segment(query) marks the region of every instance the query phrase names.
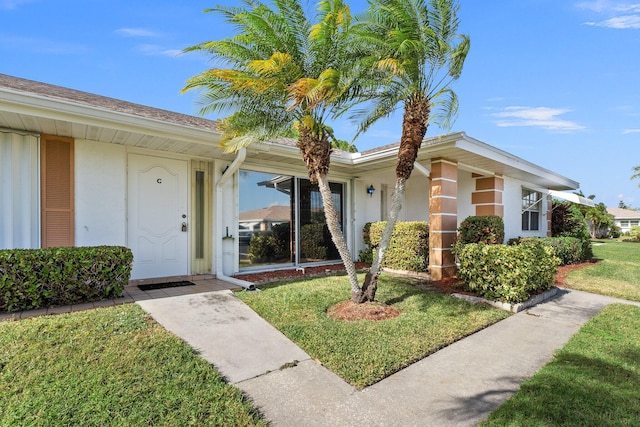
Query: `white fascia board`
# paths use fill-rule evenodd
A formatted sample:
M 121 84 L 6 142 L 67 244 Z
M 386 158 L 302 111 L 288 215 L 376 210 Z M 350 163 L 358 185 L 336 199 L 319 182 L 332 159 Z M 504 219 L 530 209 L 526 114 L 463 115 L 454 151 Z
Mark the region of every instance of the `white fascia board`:
M 219 136 L 219 133 L 209 130 L 164 121 L 110 110 L 73 102 L 15 91 L 0 90 L 0 110 L 6 110 L 12 112 L 50 119 L 101 127 L 116 128 L 121 130 L 167 138 L 172 138 L 202 144 L 218 144 L 212 136 Z
M 521 158 L 499 149 L 469 137 L 465 135 L 464 137 L 456 142 L 456 147 L 480 156 L 482 156 L 505 165 L 542 178 L 551 182 L 555 182 L 557 186 L 574 189 L 579 188 L 579 183 L 549 170 L 534 164 Z

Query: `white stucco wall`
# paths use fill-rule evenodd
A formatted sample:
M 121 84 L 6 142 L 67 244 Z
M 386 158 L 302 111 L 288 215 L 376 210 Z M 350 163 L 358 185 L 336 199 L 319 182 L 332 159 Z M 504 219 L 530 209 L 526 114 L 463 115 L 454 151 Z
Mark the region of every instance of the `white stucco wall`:
M 429 178 L 415 170 L 414 170 L 406 185 L 406 190 L 402 208 L 398 217 L 398 221 L 429 221 Z M 389 192 L 392 193 L 394 188 L 395 183 L 389 187 Z
M 127 177 L 126 160 L 126 151 L 123 146 L 84 140 L 75 140 L 75 246 L 110 245 L 126 245 L 126 181 Z
M 509 238 L 538 236 L 545 237 L 547 232 L 547 222 L 546 218 L 547 208 L 547 197 L 546 199 L 547 190 L 522 181 L 507 177 L 505 177 L 503 197 L 504 211 L 505 235 L 505 243 Z M 535 231 L 522 231 L 522 188 L 538 191 L 542 193 L 542 198 L 540 214 L 539 230 Z
M 468 171 L 459 170 L 458 171 L 458 182 L 457 219 L 458 227 L 467 217 L 476 215 L 475 206 L 471 202 L 471 195 L 475 190 L 475 181 L 472 177 L 472 173 Z

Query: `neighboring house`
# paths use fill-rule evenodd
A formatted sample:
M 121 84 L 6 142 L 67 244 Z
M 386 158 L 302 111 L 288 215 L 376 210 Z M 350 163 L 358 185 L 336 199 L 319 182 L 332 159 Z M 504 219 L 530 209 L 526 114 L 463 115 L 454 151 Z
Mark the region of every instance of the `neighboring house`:
M 0 248 L 36 248 L 53 246 L 124 245 L 132 249 L 134 256 L 132 280 L 211 273 L 224 278 L 247 268 L 275 268 L 269 264 L 246 268 L 240 261 L 240 229 L 248 225 L 247 212 L 269 206 L 287 206 L 290 231 L 290 267 L 340 260 L 325 230 L 322 203 L 317 187 L 311 184 L 295 142 L 286 140 L 256 144 L 234 155 L 224 153 L 218 146 L 220 139 L 217 122 L 0 74 Z M 470 215 L 501 215 L 504 219 L 506 237 L 550 235 L 551 197 L 548 191 L 576 190 L 579 183 L 461 133 L 427 138 L 420 149 L 399 219 L 430 221 L 430 273 L 435 280 L 453 273 L 456 267 L 450 249 L 460 222 Z M 353 257 L 363 248 L 362 229 L 366 222 L 385 219 L 395 181 L 395 167 L 398 143 L 359 153 L 334 152 L 329 177 L 334 201 L 341 217 L 345 235 Z M 285 215 L 272 217 L 252 218 L 251 225 L 268 228 L 276 221 L 285 221 Z
M 619 208 L 607 208 L 608 213 L 614 216 L 615 225 L 619 227 L 622 233 L 629 232 L 632 226 L 640 226 L 640 212 L 634 210 Z

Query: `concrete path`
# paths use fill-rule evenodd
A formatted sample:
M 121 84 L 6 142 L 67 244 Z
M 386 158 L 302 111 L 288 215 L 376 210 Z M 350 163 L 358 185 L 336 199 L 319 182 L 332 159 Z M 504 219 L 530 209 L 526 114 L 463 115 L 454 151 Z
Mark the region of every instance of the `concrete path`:
M 577 291 L 563 290 L 552 299 L 515 315 L 447 347 L 374 385 L 362 391 L 357 390 L 320 365 L 240 301 L 229 290 L 141 301 L 137 302 L 161 324 L 193 346 L 231 382 L 244 391 L 265 416 L 277 426 L 475 426 L 517 391 L 521 382 L 545 365 L 552 357 L 583 324 L 605 306 L 614 302 L 630 302 Z

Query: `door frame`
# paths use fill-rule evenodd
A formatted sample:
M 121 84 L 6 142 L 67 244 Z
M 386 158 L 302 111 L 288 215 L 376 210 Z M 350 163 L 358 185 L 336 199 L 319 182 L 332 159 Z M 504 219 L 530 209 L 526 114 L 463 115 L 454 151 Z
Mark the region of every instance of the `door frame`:
M 126 219 L 126 236 L 127 246 L 131 248 L 131 242 L 130 240 L 132 235 L 131 206 L 132 201 L 130 192 L 131 170 L 131 157 L 166 160 L 184 162 L 185 164 L 185 181 L 181 186 L 179 182 L 179 191 L 183 192 L 183 196 L 186 197 L 185 208 L 186 212 L 187 232 L 185 248 L 186 256 L 181 268 L 185 274 L 167 275 L 162 275 L 151 277 L 132 277 L 132 280 L 146 279 L 150 279 L 162 277 L 178 277 L 190 275 L 192 270 L 191 259 L 192 235 L 190 228 L 192 218 L 191 193 L 191 159 L 183 157 L 173 157 L 144 153 L 136 151 L 128 151 L 126 159 L 127 167 L 127 183 L 126 206 L 127 212 Z

